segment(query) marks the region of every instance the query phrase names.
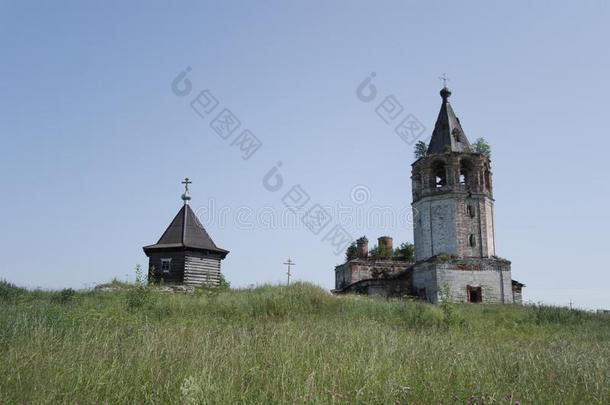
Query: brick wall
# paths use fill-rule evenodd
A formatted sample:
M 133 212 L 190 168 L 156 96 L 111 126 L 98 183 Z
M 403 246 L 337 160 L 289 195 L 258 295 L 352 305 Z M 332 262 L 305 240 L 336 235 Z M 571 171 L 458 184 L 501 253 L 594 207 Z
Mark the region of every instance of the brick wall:
M 513 296 L 511 278 L 510 263 L 506 261 L 489 259 L 477 259 L 461 260 L 455 260 L 426 262 L 417 264 L 414 269 L 413 280 L 414 289 L 425 289 L 427 299 L 436 304 L 440 299 L 441 288 L 445 285 L 449 286 L 450 299 L 455 302 L 468 302 L 468 286 L 481 288 L 483 303 L 513 303 Z

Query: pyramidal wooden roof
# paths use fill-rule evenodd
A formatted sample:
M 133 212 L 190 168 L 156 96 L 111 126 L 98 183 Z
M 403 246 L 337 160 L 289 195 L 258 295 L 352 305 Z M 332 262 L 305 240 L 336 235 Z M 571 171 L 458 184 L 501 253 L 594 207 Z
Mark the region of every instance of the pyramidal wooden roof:
M 172 221 L 156 244 L 143 247 L 146 254 L 158 251 L 195 250 L 212 252 L 221 254 L 223 258 L 230 252 L 217 247 L 186 201 L 183 206 Z
M 433 132 L 427 152 L 429 154 L 441 154 L 451 152 L 468 152 L 470 149 L 470 144 L 461 126 L 459 119 L 455 114 L 448 100 L 451 95 L 451 91 L 447 87 L 443 87 L 440 92 L 443 101 L 439 113 Z

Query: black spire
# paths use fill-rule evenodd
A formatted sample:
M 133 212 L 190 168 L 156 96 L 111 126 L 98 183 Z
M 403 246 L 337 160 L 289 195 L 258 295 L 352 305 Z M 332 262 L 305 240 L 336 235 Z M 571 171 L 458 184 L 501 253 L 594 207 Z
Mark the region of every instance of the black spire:
M 428 149 L 428 154 L 440 154 L 450 152 L 468 152 L 470 149 L 470 144 L 462 128 L 459 120 L 456 116 L 448 100 L 452 93 L 445 85 L 440 92 L 442 103 L 432 136 Z

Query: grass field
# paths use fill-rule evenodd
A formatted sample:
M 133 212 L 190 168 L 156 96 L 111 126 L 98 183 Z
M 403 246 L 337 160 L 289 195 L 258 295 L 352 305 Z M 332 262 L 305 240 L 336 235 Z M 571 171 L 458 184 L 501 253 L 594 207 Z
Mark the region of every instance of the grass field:
M 73 404 L 324 403 L 338 403 L 605 404 L 610 403 L 610 316 L 542 306 L 515 307 L 509 306 L 456 305 L 434 306 L 418 302 L 360 297 L 335 297 L 310 284 L 296 284 L 289 287 L 265 286 L 250 290 L 202 291 L 193 295 L 163 294 L 144 288 L 112 292 L 28 292 L 0 282 L 0 404 Z

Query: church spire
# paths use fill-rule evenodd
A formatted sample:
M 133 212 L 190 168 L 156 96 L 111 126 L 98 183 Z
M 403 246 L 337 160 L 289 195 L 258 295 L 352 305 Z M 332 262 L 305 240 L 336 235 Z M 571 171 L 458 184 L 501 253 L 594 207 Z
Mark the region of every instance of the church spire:
M 433 132 L 428 149 L 428 154 L 441 154 L 449 152 L 468 152 L 470 149 L 470 144 L 462 128 L 459 120 L 455 114 L 449 102 L 449 98 L 452 93 L 446 85 L 447 78 L 443 76 L 444 87 L 440 90 L 440 95 L 442 99 L 442 103 Z

